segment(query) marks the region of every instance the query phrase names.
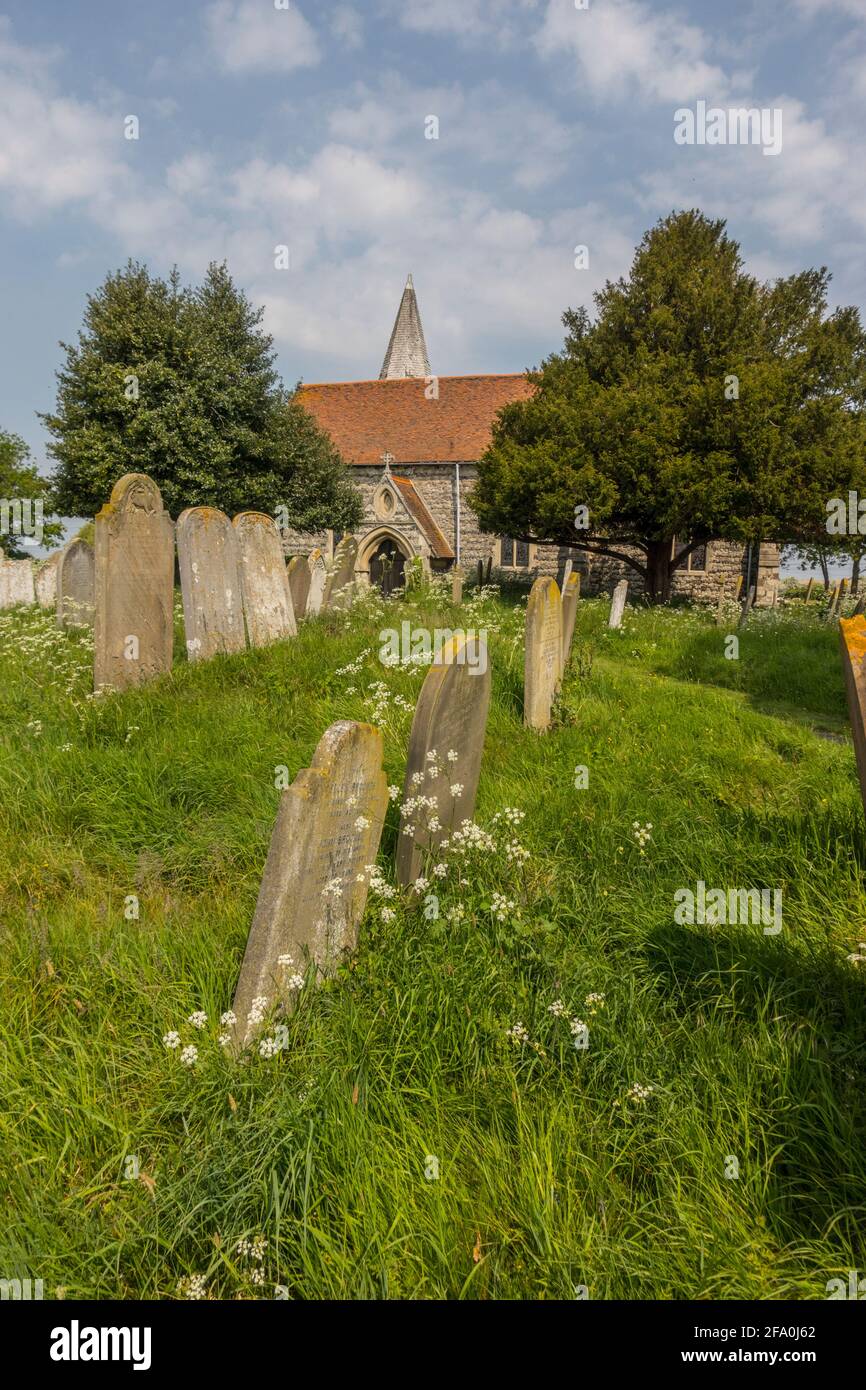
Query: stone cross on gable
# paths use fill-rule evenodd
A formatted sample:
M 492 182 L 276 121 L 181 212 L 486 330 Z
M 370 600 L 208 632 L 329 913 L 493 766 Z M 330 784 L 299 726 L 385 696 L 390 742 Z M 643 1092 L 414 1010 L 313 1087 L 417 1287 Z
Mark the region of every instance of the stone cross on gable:
M 381 456 L 381 460 L 384 466 L 385 474 L 390 475 L 391 464 L 396 461 L 394 456 L 388 450 Z

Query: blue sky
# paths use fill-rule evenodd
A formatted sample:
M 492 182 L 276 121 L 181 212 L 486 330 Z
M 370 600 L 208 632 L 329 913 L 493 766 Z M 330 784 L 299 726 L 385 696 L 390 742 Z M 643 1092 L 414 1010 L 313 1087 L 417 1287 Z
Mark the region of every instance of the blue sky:
M 236 279 L 265 310 L 287 382 L 376 377 L 407 272 L 413 272 L 434 373 L 520 371 L 560 345 L 562 309 L 586 302 L 605 278 L 625 273 L 642 231 L 674 207 L 695 206 L 726 217 L 751 269 L 766 279 L 818 263 L 832 268 L 834 301 L 863 305 L 866 280 L 863 131 L 866 127 L 866 0 L 688 0 L 591 0 L 584 11 L 571 0 L 289 0 L 150 1 L 133 5 L 110 0 L 0 2 L 0 266 L 4 327 L 0 340 L 0 425 L 24 436 L 43 466 L 45 438 L 34 413 L 52 406 L 60 340 L 75 337 L 87 294 L 130 255 L 165 273 L 176 261 L 185 279 L 199 279 L 209 260 L 226 258 Z M 768 158 L 757 145 L 685 146 L 674 143 L 674 111 L 702 100 L 721 107 L 753 106 L 783 111 L 783 151 Z M 290 269 L 275 269 L 274 247 L 289 246 Z M 589 268 L 573 265 L 576 245 L 589 247 Z M 124 138 L 128 115 L 139 118 L 139 140 Z M 438 117 L 439 139 L 424 138 L 430 115 Z

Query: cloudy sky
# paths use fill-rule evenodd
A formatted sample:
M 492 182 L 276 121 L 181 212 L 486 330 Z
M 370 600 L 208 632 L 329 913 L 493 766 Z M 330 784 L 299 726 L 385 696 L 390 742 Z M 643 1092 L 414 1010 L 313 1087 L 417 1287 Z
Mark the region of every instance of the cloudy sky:
M 407 271 L 414 275 L 434 373 L 521 371 L 560 344 L 562 309 L 586 302 L 605 278 L 623 273 L 644 230 L 673 207 L 694 206 L 727 218 L 752 270 L 767 278 L 818 263 L 832 268 L 834 300 L 863 304 L 865 285 L 866 0 L 587 0 L 465 0 L 148 0 L 134 5 L 117 0 L 0 0 L 0 267 L 4 328 L 0 340 L 0 425 L 24 436 L 42 463 L 45 443 L 35 412 L 52 405 L 59 340 L 75 337 L 87 293 L 131 255 L 164 274 L 176 262 L 185 279 L 198 279 L 210 259 L 227 259 L 233 275 L 265 309 L 286 381 L 367 378 L 378 373 Z M 674 142 L 675 110 L 699 103 L 782 110 L 783 145 L 777 158 L 752 145 L 684 145 Z M 289 269 L 275 268 L 275 246 L 289 247 Z M 589 268 L 574 268 L 578 245 L 589 247 Z

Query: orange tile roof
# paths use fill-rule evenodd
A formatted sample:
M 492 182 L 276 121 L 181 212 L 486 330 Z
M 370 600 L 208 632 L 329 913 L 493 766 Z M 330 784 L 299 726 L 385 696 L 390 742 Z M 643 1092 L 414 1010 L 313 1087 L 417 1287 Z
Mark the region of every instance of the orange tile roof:
M 330 435 L 343 457 L 350 464 L 380 464 L 384 452 L 392 453 L 395 463 L 476 461 L 490 443 L 492 422 L 500 408 L 511 401 L 528 397 L 534 389 L 523 373 L 429 378 L 438 381 L 438 399 L 427 399 L 425 377 L 301 385 L 298 395 L 300 401 Z
M 408 479 L 391 474 L 391 480 L 397 489 L 409 514 L 422 532 L 430 546 L 431 554 L 437 558 L 454 558 L 454 552 L 423 500 L 417 492 L 412 482 Z

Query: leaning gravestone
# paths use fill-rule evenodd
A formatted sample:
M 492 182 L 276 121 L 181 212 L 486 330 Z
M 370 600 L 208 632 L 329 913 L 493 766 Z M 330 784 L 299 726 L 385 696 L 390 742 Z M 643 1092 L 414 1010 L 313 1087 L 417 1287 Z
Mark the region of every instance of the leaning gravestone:
M 333 563 L 327 576 L 322 605 L 323 609 L 345 608 L 350 607 L 354 596 L 354 581 L 357 552 L 357 542 L 353 536 L 344 536 L 338 545 L 334 554 Z
M 310 570 L 310 582 L 307 603 L 307 613 L 312 616 L 318 615 L 322 607 L 327 576 L 326 564 L 321 550 L 317 548 L 313 550 L 307 558 L 307 563 Z
M 616 584 L 612 598 L 608 625 L 609 629 L 617 629 L 621 627 L 623 615 L 628 593 L 628 582 L 625 578 Z
M 804 602 L 808 603 L 810 600 L 813 587 L 815 582 L 814 577 L 810 577 L 808 581 L 804 598 Z
M 174 528 L 155 482 L 144 474 L 127 474 L 114 485 L 110 500 L 98 513 L 95 524 L 94 688 L 106 687 L 118 690 L 135 686 L 172 669 L 173 634 Z
M 287 572 L 293 607 L 296 622 L 300 622 L 306 614 L 308 597 L 311 585 L 311 574 L 310 567 L 305 557 L 296 554 L 288 564 Z
M 178 518 L 176 530 L 187 652 L 189 661 L 207 660 L 218 654 L 236 653 L 246 648 L 236 534 L 228 517 L 218 508 L 203 506 L 185 509 Z
M 491 691 L 491 678 L 485 640 L 481 637 L 468 641 L 461 635 L 450 639 L 426 675 L 417 703 L 410 736 L 404 788 L 404 798 L 396 857 L 397 881 L 404 886 L 413 883 L 421 873 L 426 855 L 467 819 L 473 819 Z M 419 804 L 419 798 L 435 798 L 435 807 Z M 435 829 L 428 829 L 429 820 L 435 819 Z
M 560 592 L 554 579 L 542 576 L 533 583 L 528 602 L 526 621 L 524 685 L 524 725 L 542 731 L 549 727 L 553 702 L 562 672 L 562 622 Z
M 237 538 L 243 604 L 249 642 L 252 647 L 264 646 L 276 641 L 298 635 L 281 538 L 274 519 L 266 514 L 249 511 L 235 516 L 233 523 Z
M 562 670 L 564 671 L 569 661 L 576 619 L 577 606 L 580 592 L 580 574 L 570 573 L 567 578 L 561 600 L 562 626 Z
M 36 601 L 41 607 L 56 610 L 57 578 L 59 561 L 62 551 L 56 551 L 44 561 L 36 571 L 34 577 Z
M 0 610 L 21 604 L 32 605 L 36 600 L 32 558 L 16 560 L 0 559 Z
M 866 594 L 859 597 L 853 612 L 852 616 L 860 616 L 866 609 Z
M 463 593 L 463 577 L 461 572 L 457 571 L 452 577 L 451 596 L 451 600 L 454 605 L 458 605 L 462 603 Z
M 831 591 L 829 606 L 826 613 L 827 621 L 832 621 L 836 613 L 840 599 L 841 589 L 841 581 L 836 580 Z
M 573 571 L 573 560 L 569 556 L 565 562 L 561 580 L 558 580 L 561 594 L 564 596 L 567 583 Z
M 332 974 L 345 952 L 354 950 L 367 895 L 366 867 L 375 862 L 388 800 L 387 780 L 382 767 L 383 741 L 380 731 L 365 724 L 343 721 L 331 725 L 319 742 L 310 767 L 300 770 L 291 786 L 282 795 L 233 1004 L 237 1021 L 233 1026 L 233 1042 L 236 1052 L 251 1040 L 262 1015 L 279 1002 L 287 1003 L 284 983 L 294 972 L 304 973 L 311 961 L 320 975 Z
M 94 621 L 95 581 L 95 548 L 81 539 L 74 539 L 62 551 L 58 561 L 56 576 L 56 619 L 59 627 L 93 626 Z
M 849 716 L 852 730 L 856 763 L 862 800 L 866 810 L 866 617 L 860 615 L 847 619 L 840 619 L 839 624 L 840 642 Z

